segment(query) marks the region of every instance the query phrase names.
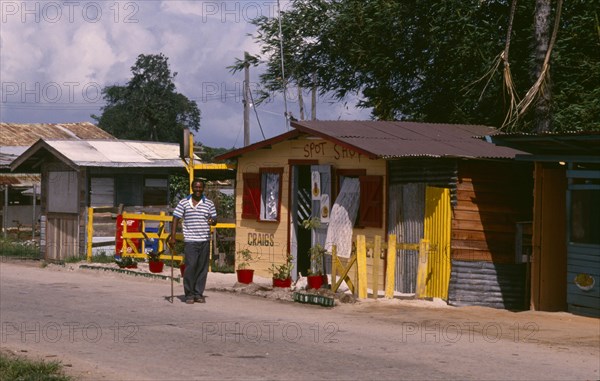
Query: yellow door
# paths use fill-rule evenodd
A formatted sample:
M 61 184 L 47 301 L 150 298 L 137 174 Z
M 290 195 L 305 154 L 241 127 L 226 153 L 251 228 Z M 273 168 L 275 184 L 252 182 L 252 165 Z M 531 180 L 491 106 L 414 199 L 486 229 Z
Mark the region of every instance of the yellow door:
M 449 189 L 432 187 L 426 187 L 426 198 L 424 228 L 424 239 L 429 241 L 429 251 L 427 259 L 426 296 L 439 298 L 447 300 L 451 266 L 450 264 L 451 218 L 450 193 Z

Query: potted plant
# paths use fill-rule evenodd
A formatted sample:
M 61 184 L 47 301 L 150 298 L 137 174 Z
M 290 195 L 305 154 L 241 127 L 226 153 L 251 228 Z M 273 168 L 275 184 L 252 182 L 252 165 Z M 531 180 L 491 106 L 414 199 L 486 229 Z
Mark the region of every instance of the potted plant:
M 285 263 L 279 265 L 273 264 L 269 270 L 273 276 L 273 287 L 279 287 L 286 288 L 291 286 L 291 273 L 293 266 L 292 260 L 292 256 L 288 253 Z
M 309 249 L 308 253 L 310 257 L 310 267 L 307 276 L 307 289 L 317 289 L 321 288 L 324 282 L 324 278 L 323 259 L 326 252 L 325 248 L 318 243 Z M 316 217 L 312 217 L 303 221 L 302 226 L 306 229 L 313 230 L 320 227 L 321 223 L 320 219 Z
M 326 250 L 318 243 L 309 249 L 310 261 L 311 265 L 307 277 L 307 289 L 317 289 L 321 288 L 324 282 L 323 265 L 323 260 Z
M 120 257 L 115 257 L 115 262 L 118 266 L 120 268 L 129 268 L 127 269 L 137 268 L 137 263 L 133 257 L 126 256 L 122 256 Z
M 249 268 L 250 262 L 255 260 L 253 257 L 252 252 L 248 249 L 242 249 L 237 252 L 239 256 L 240 260 L 238 265 L 238 269 L 236 271 L 237 276 L 237 280 L 239 283 L 248 284 L 252 283 L 254 270 Z
M 164 267 L 164 262 L 160 259 L 160 255 L 164 252 L 159 252 L 151 251 L 147 253 L 148 259 L 149 268 L 150 272 L 155 273 L 160 273 L 162 272 Z

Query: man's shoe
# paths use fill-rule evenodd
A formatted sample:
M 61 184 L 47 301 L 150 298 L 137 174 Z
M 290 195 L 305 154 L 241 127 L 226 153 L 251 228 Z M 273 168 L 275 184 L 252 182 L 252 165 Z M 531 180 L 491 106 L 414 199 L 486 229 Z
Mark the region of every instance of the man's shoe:
M 185 303 L 188 304 L 194 304 L 195 300 L 194 302 L 194 299 L 186 299 Z
M 194 298 L 194 302 L 201 303 L 205 303 L 205 298 L 202 296 Z

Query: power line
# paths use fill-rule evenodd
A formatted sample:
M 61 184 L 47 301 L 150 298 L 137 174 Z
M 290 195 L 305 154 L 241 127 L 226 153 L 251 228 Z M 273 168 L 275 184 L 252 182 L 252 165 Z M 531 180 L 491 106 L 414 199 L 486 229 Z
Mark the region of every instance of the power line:
M 259 125 L 260 130 L 264 140 L 265 139 L 266 139 L 265 135 L 263 131 L 261 123 L 258 115 L 253 97 L 251 91 L 249 91 L 250 98 L 252 103 L 252 107 L 254 110 L 258 125 Z
M 287 87 L 285 74 L 284 63 L 283 37 L 282 29 L 281 10 L 280 4 L 280 0 L 277 0 L 278 20 L 279 28 L 280 50 L 281 62 L 281 66 L 283 86 L 283 92 L 285 116 L 286 125 L 286 129 L 289 129 L 289 118 L 287 104 L 287 95 L 286 97 Z

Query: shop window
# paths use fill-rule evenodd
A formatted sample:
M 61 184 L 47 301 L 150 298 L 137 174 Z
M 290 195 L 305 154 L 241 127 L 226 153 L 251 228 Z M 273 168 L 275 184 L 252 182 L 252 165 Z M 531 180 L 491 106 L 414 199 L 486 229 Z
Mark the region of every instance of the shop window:
M 254 173 L 243 173 L 243 180 L 242 218 L 249 219 L 256 219 L 262 221 L 280 221 L 281 198 L 282 180 L 283 168 L 261 168 L 258 174 Z
M 366 175 L 366 169 L 337 169 L 338 183 L 337 188 L 339 191 L 341 182 L 344 177 L 358 178 L 360 183 L 360 202 L 357 219 L 355 223 L 355 227 L 372 227 L 379 228 L 382 226 L 383 214 L 383 176 L 378 176 Z
M 571 242 L 576 243 L 600 245 L 600 236 L 598 233 L 600 230 L 600 190 L 571 190 L 571 210 L 570 233 L 570 238 Z
M 379 228 L 382 226 L 383 212 L 383 176 L 359 176 L 360 186 L 360 204 L 358 216 L 358 225 L 364 227 L 374 227 Z
M 259 219 L 260 203 L 260 175 L 257 173 L 243 173 L 243 188 L 242 211 L 242 218 L 247 219 Z
M 144 182 L 143 195 L 143 206 L 156 205 L 167 205 L 168 201 L 168 180 L 165 178 L 145 178 Z

